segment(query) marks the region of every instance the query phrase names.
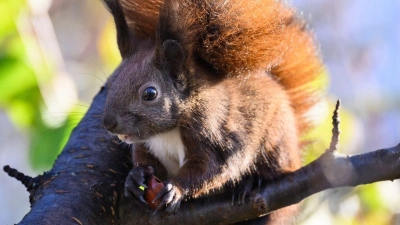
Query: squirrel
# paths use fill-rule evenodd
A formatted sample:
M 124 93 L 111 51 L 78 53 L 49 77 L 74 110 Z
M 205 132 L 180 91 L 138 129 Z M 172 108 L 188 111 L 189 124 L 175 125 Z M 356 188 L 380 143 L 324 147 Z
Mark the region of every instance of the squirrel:
M 281 1 L 271 0 L 244 1 L 239 0 L 124 0 L 102 0 L 113 16 L 116 26 L 118 47 L 123 60 L 110 77 L 107 83 L 108 93 L 103 115 L 103 125 L 109 132 L 118 136 L 121 141 L 132 145 L 133 167 L 125 182 L 125 196 L 134 195 L 144 202 L 142 189 L 148 177 L 154 174 L 164 180 L 165 186 L 157 196 L 161 201 L 159 208 L 164 207 L 167 213 L 177 212 L 183 199 L 198 197 L 228 186 L 239 187 L 240 202 L 256 187 L 274 180 L 286 173 L 298 169 L 301 165 L 301 154 L 305 144 L 301 139 L 312 125 L 306 114 L 318 102 L 319 94 L 313 83 L 321 75 L 322 65 L 312 36 L 303 20 L 297 17 L 294 10 Z

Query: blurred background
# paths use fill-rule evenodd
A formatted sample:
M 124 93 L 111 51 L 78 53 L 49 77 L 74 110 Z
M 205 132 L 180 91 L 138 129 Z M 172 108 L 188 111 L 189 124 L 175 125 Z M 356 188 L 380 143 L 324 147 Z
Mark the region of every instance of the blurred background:
M 31 176 L 35 176 L 49 169 L 68 138 L 70 132 L 84 114 L 93 98 L 120 60 L 115 40 L 115 32 L 111 17 L 98 0 L 73 1 L 65 0 L 1 0 L 0 8 L 0 166 L 9 165 Z M 339 97 L 342 101 L 342 132 L 340 153 L 355 154 L 397 145 L 400 141 L 400 0 L 374 1 L 352 0 L 290 0 L 298 9 L 298 13 L 308 21 L 319 45 L 326 67 L 326 86 L 327 100 L 318 106 L 317 121 L 320 125 L 316 131 L 310 134 L 315 141 L 305 155 L 305 163 L 317 158 L 328 146 L 331 135 L 331 114 L 335 102 Z M 314 195 L 303 202 L 299 223 L 306 224 L 400 224 L 400 181 L 394 181 L 356 187 L 331 190 Z M 0 224 L 13 224 L 19 222 L 29 210 L 28 194 L 21 184 L 0 171 Z

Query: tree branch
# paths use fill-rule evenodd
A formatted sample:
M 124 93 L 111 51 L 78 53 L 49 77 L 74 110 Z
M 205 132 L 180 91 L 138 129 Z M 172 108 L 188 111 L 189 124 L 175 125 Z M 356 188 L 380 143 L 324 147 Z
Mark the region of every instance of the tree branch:
M 25 182 L 29 184 L 27 188 L 30 194 L 31 211 L 24 217 L 20 224 L 117 224 L 119 219 L 119 203 L 125 178 L 131 166 L 129 149 L 123 147 L 115 137 L 110 136 L 102 126 L 101 119 L 107 91 L 104 87 L 95 98 L 83 119 L 73 131 L 66 145 L 54 164 L 52 169 L 42 175 Z M 3 168 L 12 176 L 16 174 L 15 170 L 11 175 L 10 168 Z
M 122 197 L 124 181 L 131 166 L 131 162 L 129 150 L 118 142 L 116 138 L 109 135 L 101 125 L 102 110 L 107 90 L 103 88 L 95 98 L 88 112 L 72 133 L 68 142 L 63 151 L 59 156 L 51 170 L 35 178 L 31 178 L 7 166 L 3 168 L 10 176 L 15 177 L 25 185 L 30 193 L 31 210 L 19 224 L 156 224 L 161 222 L 165 224 L 228 224 L 258 217 L 280 208 L 294 204 L 315 193 L 331 188 L 361 185 L 386 180 L 392 180 L 400 178 L 400 144 L 395 147 L 359 155 L 352 156 L 340 155 L 337 151 L 340 129 L 338 111 L 340 105 L 338 101 L 333 119 L 333 136 L 330 148 L 315 161 L 267 185 L 260 193 L 256 193 L 249 200 L 247 204 L 239 205 L 232 205 L 231 196 L 227 194 L 221 194 L 188 201 L 183 203 L 178 213 L 164 218 L 161 213 L 154 215 L 152 210 L 135 199 Z

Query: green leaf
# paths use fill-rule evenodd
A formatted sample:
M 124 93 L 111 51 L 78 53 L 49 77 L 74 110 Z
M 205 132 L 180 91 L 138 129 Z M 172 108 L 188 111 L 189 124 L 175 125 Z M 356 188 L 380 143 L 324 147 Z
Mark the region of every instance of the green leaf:
M 36 169 L 46 170 L 50 169 L 58 155 L 66 144 L 73 129 L 81 119 L 85 112 L 78 109 L 74 109 L 74 113 L 69 114 L 68 119 L 60 126 L 54 127 L 50 127 L 46 126 L 42 120 L 39 120 L 37 125 L 33 127 L 32 136 L 32 145 L 30 151 L 30 158 L 32 163 L 32 167 Z
M 32 71 L 28 66 L 19 60 L 14 58 L 9 57 L 5 57 L 0 59 L 0 106 L 4 107 L 12 102 L 16 96 L 28 90 L 37 88 L 37 84 L 36 79 Z

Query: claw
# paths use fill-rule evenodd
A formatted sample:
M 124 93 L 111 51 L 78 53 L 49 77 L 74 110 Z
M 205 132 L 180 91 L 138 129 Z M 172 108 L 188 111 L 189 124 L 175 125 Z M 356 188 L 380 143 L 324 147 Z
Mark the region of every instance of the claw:
M 260 192 L 263 180 L 262 178 L 258 178 L 258 190 L 256 191 Z
M 139 198 L 140 201 L 145 204 L 148 205 L 147 201 L 146 201 L 142 195 L 140 195 Z
M 124 192 L 124 196 L 127 197 L 131 197 L 132 195 L 130 191 L 127 186 L 128 185 L 125 185 Z
M 245 198 L 250 195 L 251 192 L 250 189 L 245 188 L 247 189 L 243 190 L 241 201 L 241 204 L 244 204 L 245 202 Z
M 168 214 L 176 213 L 180 207 L 181 201 L 181 199 L 177 198 L 176 194 L 170 205 L 166 207 L 166 212 L 170 213 Z
M 176 205 L 175 209 L 173 213 L 176 213 L 180 207 L 180 206 L 182 202 L 180 199 L 176 204 Z
M 165 206 L 163 204 L 159 204 L 159 206 L 157 207 L 153 213 L 153 216 Z

